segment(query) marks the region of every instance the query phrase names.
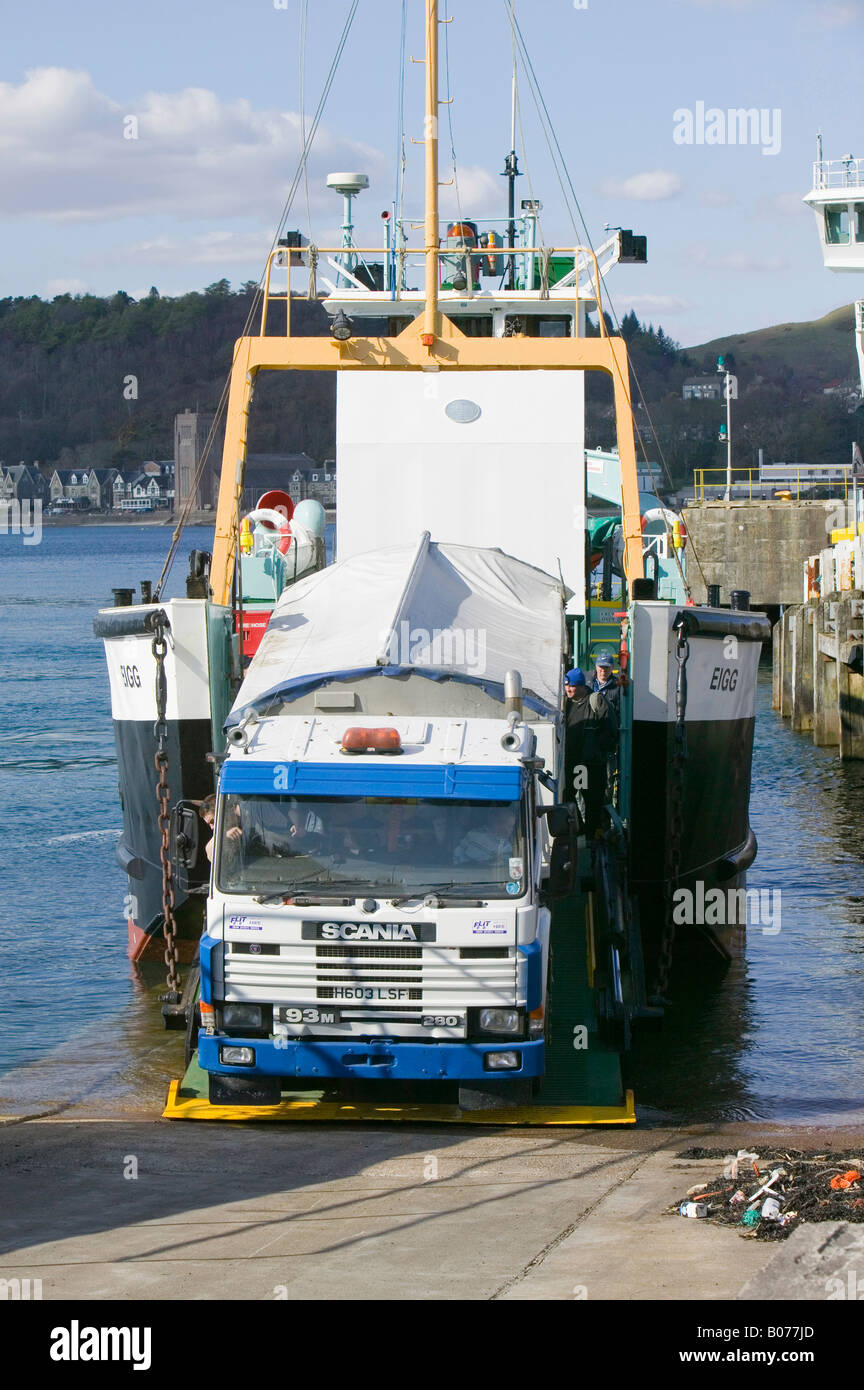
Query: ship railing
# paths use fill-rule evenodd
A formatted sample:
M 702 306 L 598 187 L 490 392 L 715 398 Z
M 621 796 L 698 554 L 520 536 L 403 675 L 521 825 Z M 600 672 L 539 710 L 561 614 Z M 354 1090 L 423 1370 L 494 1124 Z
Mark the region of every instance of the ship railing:
M 415 304 L 423 289 L 404 287 L 404 271 L 409 268 L 423 269 L 425 253 L 421 246 L 392 251 L 385 247 L 308 246 L 276 247 L 269 254 L 264 280 L 259 335 L 266 336 L 270 305 L 285 303 L 285 334 L 291 336 L 291 300 L 304 297 L 291 289 L 291 270 L 303 269 L 308 273 L 306 297 L 317 299 L 319 281 L 335 296 L 350 291 L 381 295 L 382 313 L 387 304 L 409 299 Z M 464 261 L 465 287 L 456 293 L 460 301 L 479 296 L 473 281 L 477 261 L 491 257 L 519 257 L 530 268 L 519 276 L 524 283 L 516 287 L 520 300 L 549 301 L 553 290 L 570 290 L 569 298 L 585 298 L 598 305 L 601 336 L 607 336 L 600 287 L 603 276 L 594 249 L 580 245 L 557 247 L 505 247 L 461 249 L 443 246 L 434 251 L 440 265 L 452 271 L 456 262 Z M 385 284 L 377 291 L 362 276 L 368 273 L 365 257 L 385 258 Z M 552 278 L 553 260 L 571 259 L 574 267 L 556 279 Z M 336 283 L 323 276 L 320 269 L 322 260 L 336 272 Z M 281 271 L 285 272 L 284 289 L 274 289 L 274 277 Z M 512 295 L 513 291 L 495 289 L 492 294 Z M 478 292 L 486 299 L 489 291 Z
M 815 161 L 813 168 L 813 186 L 817 189 L 851 188 L 864 185 L 864 158 L 854 158 L 850 156 L 844 159 Z
M 730 500 L 791 500 L 794 493 L 795 501 L 812 494 L 814 489 L 830 487 L 835 497 L 842 491 L 842 497 L 846 501 L 852 476 L 851 466 L 785 465 L 784 466 L 736 467 L 731 470 Z M 727 468 L 694 469 L 694 503 L 725 498 L 729 479 Z

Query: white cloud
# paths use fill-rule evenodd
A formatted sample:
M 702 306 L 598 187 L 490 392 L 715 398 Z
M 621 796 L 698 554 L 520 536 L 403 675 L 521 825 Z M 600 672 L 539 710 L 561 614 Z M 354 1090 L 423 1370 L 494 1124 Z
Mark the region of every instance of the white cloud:
M 88 290 L 88 286 L 84 280 L 77 278 L 58 278 L 47 281 L 43 290 L 43 298 L 50 299 L 63 294 L 75 295 L 85 294 Z
M 455 185 L 443 186 L 440 191 L 439 200 L 441 214 L 446 217 L 458 215 L 460 207 L 463 215 L 468 216 L 494 215 L 500 212 L 502 197 L 502 181 L 482 166 L 461 167 L 457 165 L 458 199 Z M 452 176 L 452 167 L 448 169 L 442 160 L 440 171 L 440 178 Z
M 790 261 L 781 257 L 762 257 L 744 252 L 718 253 L 705 244 L 691 246 L 688 252 L 688 260 L 693 264 L 709 270 L 735 271 L 769 273 L 785 271 L 790 268 Z
M 682 191 L 683 184 L 679 176 L 669 171 L 658 170 L 635 174 L 625 179 L 607 179 L 600 185 L 600 192 L 606 196 L 641 201 L 664 200 L 675 196 Z
M 859 21 L 862 17 L 862 5 L 856 0 L 851 0 L 851 3 L 829 3 L 817 5 L 811 12 L 808 17 L 813 24 L 826 28 L 842 28 Z
M 177 93 L 151 92 L 121 104 L 96 89 L 88 73 L 61 68 L 31 69 L 21 84 L 0 83 L 0 182 L 3 188 L 3 216 L 39 216 L 65 221 L 105 219 L 136 215 L 168 214 L 181 218 L 244 217 L 253 211 L 266 220 L 282 204 L 299 157 L 299 115 L 293 111 L 256 110 L 248 100 L 224 102 L 205 88 L 188 88 Z M 325 173 L 334 168 L 360 168 L 374 181 L 390 176 L 383 154 L 368 146 L 336 135 L 321 126 L 309 160 L 310 200 L 315 210 L 332 212 L 333 194 L 324 187 Z
M 692 307 L 690 302 L 677 296 L 653 294 L 645 294 L 633 296 L 622 296 L 622 301 L 637 312 L 637 316 L 643 314 L 656 314 L 661 313 L 668 316 L 676 316 L 680 314 L 689 312 Z
M 153 265 L 205 265 L 228 266 L 233 264 L 264 263 L 271 241 L 268 233 L 236 233 L 228 231 L 215 231 L 185 239 L 162 237 L 131 244 L 121 253 L 115 253 L 111 260 L 128 260 L 143 261 Z

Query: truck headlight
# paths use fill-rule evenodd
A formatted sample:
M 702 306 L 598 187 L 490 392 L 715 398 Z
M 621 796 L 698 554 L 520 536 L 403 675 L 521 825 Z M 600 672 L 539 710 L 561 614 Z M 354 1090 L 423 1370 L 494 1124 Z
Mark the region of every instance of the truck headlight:
M 498 1033 L 521 1033 L 521 1022 L 520 1011 L 516 1009 L 487 1008 L 479 1010 L 479 1028 L 483 1031 Z
M 262 1028 L 262 1008 L 261 1004 L 237 1003 L 226 1003 L 223 1007 L 223 1026 L 236 1028 L 243 1027 L 258 1029 Z
M 219 1052 L 220 1063 L 227 1065 L 253 1065 L 255 1061 L 255 1048 L 236 1046 L 221 1046 Z
M 517 1051 L 503 1051 L 486 1053 L 484 1060 L 484 1065 L 487 1070 L 518 1070 L 521 1066 L 521 1054 Z

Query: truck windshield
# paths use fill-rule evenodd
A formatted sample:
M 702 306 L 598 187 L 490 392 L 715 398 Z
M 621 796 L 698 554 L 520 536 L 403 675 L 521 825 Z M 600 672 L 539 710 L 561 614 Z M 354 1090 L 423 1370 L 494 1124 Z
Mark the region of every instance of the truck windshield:
M 474 801 L 268 796 L 230 795 L 223 796 L 216 870 L 219 889 L 228 894 L 258 894 L 340 890 L 384 896 L 441 891 L 456 896 L 480 893 L 487 897 L 521 896 L 525 889 L 526 857 L 523 819 L 519 802 L 497 803 Z

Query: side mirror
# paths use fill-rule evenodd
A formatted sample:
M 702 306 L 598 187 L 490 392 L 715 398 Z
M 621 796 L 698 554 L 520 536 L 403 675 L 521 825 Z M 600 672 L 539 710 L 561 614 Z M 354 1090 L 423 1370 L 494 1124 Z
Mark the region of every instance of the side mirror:
M 180 801 L 172 808 L 170 820 L 170 853 L 180 889 L 187 892 L 201 886 L 209 881 L 210 862 L 204 853 L 203 832 L 206 828 L 200 818 L 197 805 L 189 801 Z
M 575 806 L 568 804 L 561 804 L 542 808 L 537 814 L 546 817 L 549 830 L 550 838 L 555 839 L 569 833 L 574 824 L 573 813 Z

